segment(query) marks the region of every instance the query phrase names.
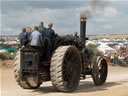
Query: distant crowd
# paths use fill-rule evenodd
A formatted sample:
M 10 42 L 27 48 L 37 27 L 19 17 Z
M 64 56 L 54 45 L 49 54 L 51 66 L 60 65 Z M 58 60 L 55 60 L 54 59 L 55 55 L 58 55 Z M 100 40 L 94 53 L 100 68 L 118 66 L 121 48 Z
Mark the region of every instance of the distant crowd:
M 122 48 L 124 49 L 117 50 L 117 52 L 116 53 L 111 51 L 107 51 L 104 55 L 106 58 L 107 62 L 114 64 L 118 64 L 122 62 L 123 63 L 128 64 L 128 49 L 126 48 Z

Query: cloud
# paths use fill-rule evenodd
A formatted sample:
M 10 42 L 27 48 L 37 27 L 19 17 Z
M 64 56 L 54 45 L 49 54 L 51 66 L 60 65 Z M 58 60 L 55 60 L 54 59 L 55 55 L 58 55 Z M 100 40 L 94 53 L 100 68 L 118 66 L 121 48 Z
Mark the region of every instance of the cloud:
M 3 35 L 18 35 L 19 34 L 18 31 L 19 31 L 16 27 L 15 29 L 11 27 L 2 27 L 1 31 L 2 36 Z M 6 32 L 4 33 L 2 33 L 2 32 Z
M 3 31 L 5 31 L 6 33 L 6 31 L 10 32 L 14 30 L 11 28 L 4 28 Z
M 40 8 L 36 9 L 38 8 L 34 9 L 28 9 L 23 12 L 24 11 L 19 12 L 18 11 L 16 15 L 14 15 L 15 13 L 15 11 L 10 11 L 9 14 L 11 15 L 3 16 L 2 17 L 3 29 L 2 31 L 4 32 L 3 34 L 9 33 L 7 34 L 13 33 L 15 34 L 15 31 L 17 34 L 18 32 L 16 32 L 18 30 L 19 31 L 20 34 L 20 32 L 23 27 L 27 27 L 29 26 L 33 28 L 36 24 L 38 26 L 40 21 L 44 21 L 45 22 L 45 26 L 47 26 L 47 24 L 53 22 L 54 26 L 55 26 L 54 28 L 58 34 L 64 33 L 65 34 L 76 32 L 75 31 L 79 27 L 73 28 L 74 26 L 78 26 L 79 22 L 80 21 L 76 20 L 76 10 L 75 12 L 74 8 L 71 8 L 67 10 L 68 9 L 56 9 Z M 66 31 L 66 33 L 64 29 L 68 30 L 71 32 Z M 74 13 L 74 17 L 73 15 Z M 13 27 L 13 31 L 12 29 Z M 11 31 L 13 32 L 10 32 Z
M 6 13 L 10 11 L 10 10 L 14 10 L 17 11 L 15 10 L 22 11 L 25 9 L 30 8 L 36 9 L 34 8 L 41 8 L 56 9 L 62 9 L 66 8 L 64 9 L 72 8 L 76 8 L 84 6 L 85 6 L 89 3 L 86 1 L 78 1 L 80 2 L 76 1 L 62 1 L 64 0 L 60 1 L 39 1 L 41 0 L 37 1 L 38 0 L 34 1 L 30 1 L 32 0 L 25 1 L 27 0 L 23 1 L 22 0 L 20 1 L 2 1 L 1 3 L 2 13 Z
M 104 16 L 107 17 L 116 17 L 117 16 L 117 12 L 116 8 L 108 7 L 107 6 L 104 10 Z
M 35 25 L 38 26 L 40 21 L 44 21 L 45 23 L 46 28 L 47 26 L 47 24 L 52 22 L 54 25 L 54 29 L 56 32 L 57 33 L 61 35 L 64 34 L 72 34 L 77 31 L 78 32 L 79 32 L 80 24 L 79 18 L 80 20 L 80 12 L 88 7 L 85 1 L 80 4 L 82 2 L 78 2 L 78 1 L 75 3 L 68 2 L 69 4 L 63 2 L 59 3 L 57 3 L 57 2 L 53 4 L 49 2 L 50 3 L 37 2 L 36 3 L 32 1 L 31 3 L 30 1 L 28 2 L 24 1 L 23 3 L 21 2 L 14 2 L 12 3 L 4 2 L 5 4 L 1 3 L 3 4 L 1 18 L 2 29 L 1 31 L 3 35 L 7 35 L 11 34 L 15 35 L 20 33 L 22 28 L 25 27 L 29 27 L 29 26 L 33 28 Z M 96 13 L 99 15 L 94 16 L 94 17 L 87 20 L 87 34 L 100 34 L 127 33 L 127 27 L 128 17 L 127 19 L 128 13 L 126 9 L 128 8 L 127 6 L 123 7 L 118 3 L 114 2 L 112 6 L 111 7 L 107 7 L 103 13 Z M 47 4 L 44 6 L 42 5 L 42 8 L 41 5 L 42 4 Z M 118 7 L 119 5 L 121 6 L 119 7 Z M 60 5 L 55 5 L 58 4 Z M 67 4 L 65 5 L 62 4 Z M 4 6 L 7 5 L 9 6 Z M 61 5 L 63 6 L 62 8 Z M 117 20 L 118 18 L 118 22 Z
M 75 30 L 77 29 L 71 28 L 72 26 L 76 26 L 74 22 L 76 22 L 76 17 L 77 15 L 79 19 L 79 10 L 77 10 L 75 9 L 82 6 L 86 6 L 86 2 L 84 1 L 78 2 L 67 1 L 69 2 L 61 1 L 41 1 L 2 1 L 2 17 L 1 15 L 2 20 L 1 22 L 4 26 L 3 25 L 2 29 L 8 28 L 12 28 L 14 30 L 11 32 L 7 30 L 2 30 L 2 34 L 15 34 L 15 32 L 18 34 L 21 30 L 21 28 L 30 26 L 31 27 L 32 27 L 39 24 L 40 21 L 44 21 L 46 23 L 45 25 L 52 22 L 54 23 L 54 27 L 57 32 L 60 33 L 70 33 L 68 32 L 64 32 L 64 29 L 68 29 L 71 34 L 73 31 L 71 32 L 70 29 Z M 17 32 L 15 31 L 18 31 L 15 29 L 18 29 L 19 32 Z M 79 22 L 78 20 L 77 24 Z
M 108 30 L 113 28 L 111 27 L 113 26 L 108 25 L 104 25 L 104 29 Z

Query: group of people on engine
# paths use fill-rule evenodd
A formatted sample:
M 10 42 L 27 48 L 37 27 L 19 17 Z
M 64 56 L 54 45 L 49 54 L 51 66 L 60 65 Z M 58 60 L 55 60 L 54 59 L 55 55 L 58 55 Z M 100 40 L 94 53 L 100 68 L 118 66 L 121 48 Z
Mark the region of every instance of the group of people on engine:
M 32 28 L 29 27 L 25 28 L 22 29 L 22 33 L 20 35 L 20 40 L 21 46 L 24 46 L 29 45 L 35 48 L 39 49 L 43 49 L 45 46 L 46 56 L 47 60 L 48 60 L 50 59 L 51 51 L 56 35 L 53 29 L 52 30 L 53 24 L 51 23 L 52 24 L 48 24 L 48 28 L 44 27 L 44 23 L 42 22 L 40 22 L 39 27 L 35 26 L 33 31 L 32 32 Z

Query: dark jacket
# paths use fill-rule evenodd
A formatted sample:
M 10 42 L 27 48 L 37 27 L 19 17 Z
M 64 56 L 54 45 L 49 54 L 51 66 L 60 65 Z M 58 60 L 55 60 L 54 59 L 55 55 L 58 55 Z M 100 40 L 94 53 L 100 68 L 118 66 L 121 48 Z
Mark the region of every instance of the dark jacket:
M 48 28 L 42 27 L 44 26 L 39 26 L 38 30 L 41 34 Z
M 31 35 L 32 32 L 27 32 L 28 36 L 27 35 L 28 43 L 30 43 L 30 39 Z
M 43 35 L 42 33 L 44 40 L 46 38 L 50 40 L 51 43 L 55 37 L 55 33 L 53 29 L 49 28 L 47 29 L 43 32 Z
M 49 28 L 45 30 L 42 35 L 43 35 L 44 43 L 46 55 L 46 60 L 49 60 L 50 58 L 51 53 L 53 44 L 54 44 L 55 37 L 55 33 L 54 30 L 53 30 L 50 28 Z
M 28 43 L 28 33 L 26 32 L 22 32 L 20 35 L 20 39 L 19 37 L 21 45 L 27 45 Z

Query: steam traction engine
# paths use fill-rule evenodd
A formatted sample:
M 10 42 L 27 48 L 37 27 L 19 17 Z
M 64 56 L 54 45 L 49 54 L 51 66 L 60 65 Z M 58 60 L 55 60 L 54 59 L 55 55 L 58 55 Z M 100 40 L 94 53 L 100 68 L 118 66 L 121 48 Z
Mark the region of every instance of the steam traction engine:
M 80 77 L 84 77 L 87 75 L 91 75 L 93 79 L 95 85 L 101 85 L 105 83 L 107 76 L 108 69 L 107 68 L 107 64 L 106 60 L 102 57 L 100 56 L 94 57 L 94 54 L 92 50 L 85 47 L 86 35 L 86 18 L 81 18 L 80 21 L 80 38 L 77 38 L 73 36 L 57 36 L 52 49 L 51 60 L 46 63 L 44 59 L 42 59 L 46 56 L 39 51 L 40 50 L 35 49 L 30 46 L 26 46 L 20 49 L 17 53 L 15 58 L 14 71 L 15 78 L 17 82 L 22 88 L 27 89 L 34 89 L 39 87 L 42 83 L 42 82 L 49 81 L 51 80 L 54 87 L 59 91 L 65 92 L 69 92 L 74 91 L 77 87 L 79 83 L 80 79 Z

